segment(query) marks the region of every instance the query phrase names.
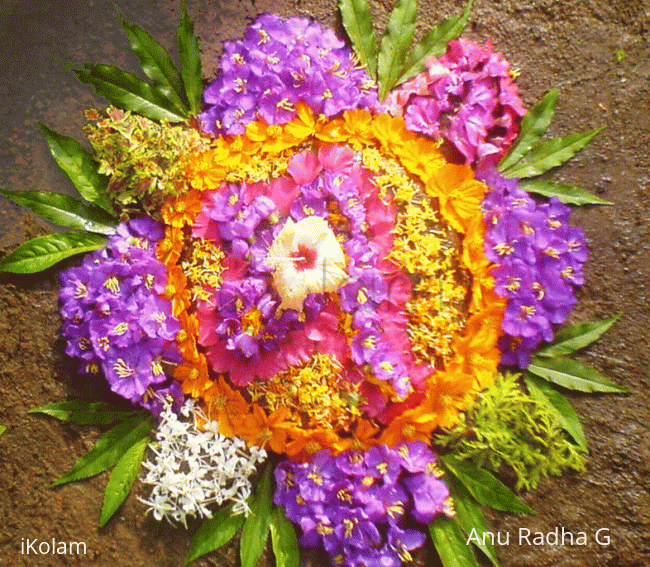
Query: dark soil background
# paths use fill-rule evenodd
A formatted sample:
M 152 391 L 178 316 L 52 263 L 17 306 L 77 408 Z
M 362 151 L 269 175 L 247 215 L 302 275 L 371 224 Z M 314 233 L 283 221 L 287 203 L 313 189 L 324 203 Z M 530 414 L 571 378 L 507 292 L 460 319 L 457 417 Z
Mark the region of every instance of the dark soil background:
M 570 322 L 605 318 L 622 312 L 621 319 L 604 338 L 577 356 L 635 393 L 625 396 L 568 395 L 582 417 L 591 449 L 587 472 L 543 480 L 538 489 L 522 496 L 538 513 L 534 517 L 488 513 L 491 528 L 510 535 L 510 545 L 498 548 L 503 567 L 645 567 L 650 565 L 650 415 L 648 400 L 650 352 L 648 345 L 648 284 L 650 272 L 650 7 L 641 0 L 476 0 L 466 35 L 480 42 L 490 38 L 522 74 L 518 80 L 523 98 L 530 107 L 552 86 L 560 90 L 560 102 L 550 134 L 561 135 L 602 126 L 607 127 L 573 162 L 554 172 L 551 179 L 577 184 L 617 204 L 612 207 L 580 208 L 572 217 L 585 231 L 592 251 L 579 301 Z M 105 528 L 97 529 L 106 474 L 55 489 L 47 487 L 91 447 L 98 433 L 91 428 L 70 427 L 43 416 L 27 415 L 27 409 L 89 391 L 78 379 L 57 338 L 58 326 L 56 270 L 33 276 L 0 275 L 0 423 L 8 428 L 0 440 L 0 565 L 7 566 L 93 565 L 98 567 L 181 566 L 195 527 L 176 529 L 143 516 L 144 506 L 134 498 L 141 484 Z M 0 187 L 13 190 L 32 189 L 72 193 L 71 185 L 50 157 L 37 121 L 82 141 L 83 109 L 105 105 L 67 71 L 65 66 L 89 61 L 111 63 L 136 71 L 111 0 L 1 0 L 0 15 Z M 188 0 L 188 8 L 202 42 L 205 79 L 212 77 L 223 39 L 237 39 L 256 15 L 269 11 L 310 16 L 340 29 L 335 0 Z M 180 0 L 121 0 L 122 11 L 172 49 L 180 10 Z M 4 254 L 24 240 L 55 229 L 0 196 L 0 248 Z M 557 527 L 589 536 L 587 546 L 518 546 L 519 527 L 546 533 Z M 48 541 L 86 542 L 88 555 L 22 555 L 23 539 Z M 461 10 L 461 0 L 426 0 L 420 5 L 421 30 Z M 233 567 L 239 563 L 237 543 L 198 561 L 194 565 Z M 371 1 L 377 19 L 384 24 L 393 0 Z M 611 545 L 597 545 L 593 536 L 600 527 L 610 529 Z M 421 554 L 415 559 L 418 565 L 436 564 Z M 304 564 L 318 563 L 305 555 Z M 265 555 L 262 565 L 274 563 Z

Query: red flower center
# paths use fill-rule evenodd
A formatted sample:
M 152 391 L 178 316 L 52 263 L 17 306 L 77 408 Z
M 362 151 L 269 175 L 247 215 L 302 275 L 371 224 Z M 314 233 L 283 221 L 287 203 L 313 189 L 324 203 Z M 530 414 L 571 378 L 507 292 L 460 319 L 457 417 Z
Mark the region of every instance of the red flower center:
M 298 245 L 298 251 L 291 253 L 290 257 L 296 259 L 294 265 L 298 271 L 302 271 L 314 268 L 317 256 L 317 251 L 302 244 Z

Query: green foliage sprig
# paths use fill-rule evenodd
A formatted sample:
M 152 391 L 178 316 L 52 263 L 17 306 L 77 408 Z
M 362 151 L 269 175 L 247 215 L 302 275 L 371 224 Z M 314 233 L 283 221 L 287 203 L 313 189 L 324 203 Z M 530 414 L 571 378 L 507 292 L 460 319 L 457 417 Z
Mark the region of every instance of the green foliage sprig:
M 528 110 L 522 121 L 519 135 L 508 152 L 499 163 L 497 167 L 505 177 L 519 178 L 518 185 L 523 190 L 549 197 L 556 196 L 565 204 L 584 205 L 592 204 L 601 205 L 610 205 L 614 203 L 602 199 L 578 187 L 542 179 L 528 179 L 542 174 L 568 161 L 591 141 L 603 128 L 599 128 L 586 132 L 573 134 L 540 142 L 541 137 L 545 134 L 553 119 L 558 98 L 558 91 L 552 88 L 540 102 Z
M 378 82 L 378 95 L 381 102 L 393 88 L 424 70 L 426 58 L 433 56 L 437 57 L 445 52 L 449 41 L 461 35 L 467 24 L 473 0 L 468 2 L 460 15 L 445 20 L 427 32 L 420 42 L 409 51 L 416 27 L 417 0 L 400 0 L 392 12 L 385 32 L 379 45 L 373 29 L 372 15 L 367 0 L 339 0 L 339 7 L 344 27 L 360 62 L 367 67 L 367 71 L 370 77 Z
M 95 152 L 96 158 L 100 164 L 99 172 L 110 177 L 107 189 L 108 195 L 123 207 L 139 201 L 152 216 L 159 209 L 167 195 L 177 195 L 186 190 L 185 167 L 189 156 L 208 150 L 210 143 L 199 131 L 184 124 L 171 126 L 167 121 L 157 122 L 114 107 L 109 107 L 104 115 L 94 110 L 85 111 L 87 118 L 92 121 L 83 128 Z
M 548 406 L 524 392 L 519 383 L 517 374 L 499 375 L 492 386 L 480 394 L 474 406 L 465 414 L 461 414 L 459 422 L 455 427 L 436 436 L 436 443 L 451 451 L 457 461 L 472 461 L 480 467 L 498 471 L 503 464 L 513 470 L 517 476 L 516 489 L 536 487 L 541 477 L 549 474 L 558 475 L 565 469 L 583 470 L 586 459 L 584 449 L 575 445 L 570 441 Z
M 149 436 L 157 421 L 150 412 L 142 410 L 124 410 L 102 402 L 91 403 L 79 400 L 72 400 L 31 409 L 29 413 L 43 413 L 65 422 L 88 425 L 107 425 L 114 424 L 112 428 L 101 435 L 91 450 L 80 458 L 69 472 L 50 485 L 55 486 L 96 475 L 114 466 L 105 491 L 99 523 L 100 527 L 106 524 L 127 497 L 140 469 L 146 448 L 149 443 Z
M 179 49 L 180 71 L 174 64 L 167 50 L 152 36 L 133 23 L 128 22 L 122 15 L 122 24 L 128 40 L 141 65 L 143 73 L 151 82 L 146 81 L 132 74 L 111 65 L 88 63 L 73 71 L 81 82 L 92 87 L 96 93 L 118 107 L 134 111 L 150 119 L 174 122 L 182 122 L 199 111 L 201 90 L 201 66 L 198 40 L 193 33 L 193 26 L 189 18 L 186 6 L 184 6 L 177 32 Z

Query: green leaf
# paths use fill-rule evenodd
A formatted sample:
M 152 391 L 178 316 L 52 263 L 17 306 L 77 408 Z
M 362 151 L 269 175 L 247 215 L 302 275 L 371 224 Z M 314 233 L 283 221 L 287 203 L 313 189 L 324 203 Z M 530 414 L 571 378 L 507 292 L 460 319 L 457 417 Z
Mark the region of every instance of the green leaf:
M 473 552 L 472 546 L 467 543 L 467 539 L 464 535 L 459 523 L 453 518 L 442 516 L 435 519 L 429 525 L 429 531 L 434 545 L 444 567 L 479 567 Z
M 446 475 L 445 480 L 449 487 L 453 500 L 456 513 L 456 520 L 466 535 L 471 535 L 473 528 L 478 533 L 484 533 L 489 531 L 489 529 L 482 512 L 478 504 L 474 498 L 459 480 L 451 475 Z M 494 547 L 488 539 L 484 542 L 481 536 L 478 543 L 474 542 L 496 567 L 500 567 Z
M 138 26 L 129 22 L 122 16 L 122 26 L 126 33 L 129 42 L 142 67 L 144 73 L 160 91 L 173 105 L 176 111 L 183 115 L 188 114 L 189 106 L 184 91 L 182 79 L 167 50 L 152 36 Z
M 245 519 L 243 515 L 232 515 L 232 504 L 228 504 L 220 509 L 212 518 L 204 521 L 197 531 L 191 543 L 185 562 L 188 563 L 199 557 L 219 548 L 231 540 L 244 523 Z
M 85 203 L 64 194 L 45 191 L 8 191 L 0 190 L 0 194 L 20 205 L 24 206 L 45 219 L 61 226 L 108 235 L 115 233 L 115 228 L 117 221 L 110 216 L 102 209 L 94 205 Z
M 272 504 L 272 485 L 271 464 L 267 465 L 259 482 L 257 491 L 250 501 L 251 511 L 243 526 L 240 544 L 241 567 L 255 567 L 265 546 L 270 527 L 270 519 Z
M 579 417 L 570 403 L 562 394 L 555 389 L 546 381 L 528 372 L 524 372 L 524 381 L 528 389 L 531 396 L 535 399 L 546 404 L 555 410 L 554 414 L 561 427 L 575 440 L 579 447 L 587 451 L 588 445 Z
M 504 172 L 509 168 L 513 167 L 521 158 L 529 152 L 532 147 L 541 137 L 545 133 L 553 119 L 558 98 L 558 90 L 552 89 L 544 96 L 542 100 L 529 110 L 523 118 L 519 134 L 515 142 L 509 151 L 499 163 L 497 167 L 500 171 Z
M 194 28 L 193 23 L 189 17 L 186 5 L 184 4 L 177 33 L 182 80 L 186 96 L 189 102 L 190 110 L 192 114 L 197 114 L 201 111 L 203 86 L 202 83 L 201 56 L 198 37 L 194 36 Z
M 465 7 L 460 15 L 449 18 L 443 21 L 428 31 L 418 44 L 414 47 L 405 64 L 405 70 L 396 84 L 400 84 L 416 75 L 425 69 L 425 63 L 427 58 L 432 57 L 438 57 L 446 51 L 448 42 L 460 36 L 468 22 L 473 0 L 469 0 Z
M 145 450 L 149 443 L 148 437 L 144 437 L 133 445 L 125 452 L 117 463 L 112 472 L 106 487 L 102 507 L 99 523 L 99 527 L 103 527 L 117 510 L 128 495 L 140 469 L 143 459 Z
M 557 196 L 564 204 L 583 205 L 613 205 L 614 203 L 600 198 L 578 187 L 566 184 L 539 179 L 533 180 L 522 180 L 518 182 L 518 187 L 526 191 L 542 195 L 548 197 Z
M 568 135 L 563 137 L 550 139 L 535 146 L 526 154 L 522 160 L 507 170 L 503 172 L 504 176 L 510 178 L 525 178 L 540 175 L 545 172 L 564 163 L 570 159 L 603 129 L 602 127 L 590 131 Z
M 536 513 L 516 496 L 513 492 L 486 470 L 479 467 L 471 461 L 458 461 L 449 456 L 444 456 L 441 460 L 459 481 L 464 485 L 479 504 L 507 512 L 531 514 Z
M 5 257 L 0 260 L 0 271 L 16 273 L 35 273 L 46 269 L 66 258 L 77 254 L 92 251 L 104 247 L 106 243 L 105 237 L 89 233 L 68 232 L 51 234 L 35 238 L 22 244 Z
M 45 137 L 52 155 L 59 166 L 66 174 L 80 195 L 86 200 L 100 207 L 109 213 L 113 213 L 112 205 L 106 192 L 108 185 L 108 178 L 98 172 L 100 166 L 91 153 L 74 139 L 51 130 L 45 125 L 39 122 L 39 126 Z
M 285 515 L 284 506 L 276 506 L 272 511 L 270 520 L 270 525 L 272 545 L 276 561 L 276 567 L 300 567 L 300 556 L 298 542 L 295 529 L 292 523 Z
M 377 80 L 377 57 L 378 49 L 377 40 L 373 28 L 372 16 L 370 10 L 367 0 L 339 0 L 339 8 L 341 13 L 343 25 L 352 44 L 355 52 L 360 60 L 361 64 L 366 65 L 368 74 L 373 80 Z
M 88 402 L 81 400 L 72 400 L 68 401 L 46 405 L 29 410 L 28 413 L 42 413 L 63 421 L 84 425 L 109 425 L 117 421 L 123 421 L 128 418 L 133 417 L 136 412 L 132 410 L 122 410 L 103 402 Z M 142 413 L 146 415 L 146 413 L 138 411 L 137 413 Z
M 378 92 L 379 100 L 383 101 L 388 93 L 395 85 L 402 72 L 406 55 L 415 31 L 416 23 L 417 4 L 416 0 L 400 0 L 392 12 L 384 35 L 381 42 L 381 47 L 378 58 Z
M 144 412 L 116 425 L 100 437 L 93 448 L 87 453 L 81 457 L 70 471 L 50 485 L 55 486 L 95 475 L 115 465 L 126 452 L 136 443 L 147 436 L 157 422 L 155 418 L 150 414 Z
M 4 426 L 0 425 L 0 436 L 2 436 L 6 430 L 6 426 Z
M 545 346 L 535 351 L 535 356 L 540 357 L 557 357 L 567 355 L 587 346 L 595 341 L 601 336 L 620 318 L 621 314 L 616 315 L 603 321 L 584 322 L 569 326 L 559 331 L 552 342 Z
M 82 83 L 93 87 L 96 93 L 118 107 L 135 112 L 153 120 L 167 120 L 171 122 L 180 122 L 185 120 L 186 114 L 178 112 L 174 105 L 161 91 L 159 87 L 148 83 L 136 76 L 110 65 L 86 63 L 83 68 L 74 70 L 75 74 Z
M 545 358 L 534 356 L 528 367 L 528 371 L 544 379 L 569 389 L 590 393 L 594 392 L 613 393 L 630 393 L 629 389 L 615 384 L 595 370 L 590 368 L 579 362 L 564 358 Z

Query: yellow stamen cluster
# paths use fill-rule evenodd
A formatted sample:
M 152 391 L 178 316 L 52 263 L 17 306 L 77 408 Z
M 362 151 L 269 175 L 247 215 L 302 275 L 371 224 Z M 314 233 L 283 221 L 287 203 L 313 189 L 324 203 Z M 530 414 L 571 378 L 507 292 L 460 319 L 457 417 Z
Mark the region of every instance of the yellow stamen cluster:
M 262 319 L 262 312 L 254 307 L 242 315 L 241 322 L 242 329 L 245 333 L 251 336 L 257 336 L 261 331 L 263 326 Z
M 219 246 L 211 241 L 201 238 L 192 241 L 191 260 L 182 263 L 182 268 L 191 285 L 190 290 L 195 300 L 200 299 L 206 301 L 211 301 L 212 297 L 212 293 L 205 288 L 219 289 L 221 285 L 221 276 L 224 270 L 222 261 L 225 257 L 224 253 Z
M 329 427 L 345 427 L 361 413 L 355 405 L 349 403 L 349 399 L 357 395 L 357 386 L 346 381 L 340 376 L 342 365 L 331 355 L 315 354 L 309 362 L 302 366 L 293 366 L 275 376 L 268 381 L 253 381 L 247 388 L 253 400 L 273 411 L 281 407 L 289 408 L 296 419 L 315 425 Z
M 467 314 L 467 305 L 469 278 L 460 266 L 460 238 L 442 219 L 435 209 L 437 200 L 424 195 L 421 188 L 395 160 L 386 157 L 374 148 L 366 148 L 361 152 L 364 166 L 376 173 L 372 181 L 378 189 L 380 197 L 385 198 L 388 192 L 392 194 L 399 211 L 394 231 L 395 237 L 393 248 L 388 257 L 410 274 L 413 281 L 413 298 L 407 305 L 409 320 L 407 331 L 413 346 L 412 352 L 418 362 L 438 363 L 447 361 L 452 354 L 452 338 L 463 330 Z
M 267 157 L 263 155 L 252 155 L 247 162 L 241 164 L 226 175 L 225 178 L 228 182 L 242 182 L 246 181 L 252 183 L 263 181 L 268 182 L 272 179 L 279 177 L 285 174 L 288 162 L 288 158 L 283 156 L 279 156 L 271 160 Z M 274 125 L 269 126 L 270 131 Z

